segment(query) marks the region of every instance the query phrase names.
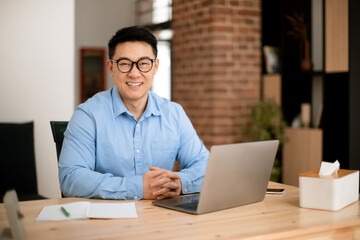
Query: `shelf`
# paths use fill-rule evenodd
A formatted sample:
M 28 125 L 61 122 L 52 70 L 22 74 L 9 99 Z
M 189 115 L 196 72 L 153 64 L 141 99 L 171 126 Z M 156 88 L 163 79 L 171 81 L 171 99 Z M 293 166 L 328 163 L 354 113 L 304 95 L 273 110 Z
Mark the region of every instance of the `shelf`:
M 281 88 L 282 90 L 281 83 L 281 75 L 279 74 L 265 74 L 267 75 L 263 75 L 263 98 L 264 100 L 271 99 L 275 101 L 280 107 L 281 105 Z
M 294 186 L 298 186 L 298 177 L 300 173 L 320 168 L 321 163 L 322 159 L 322 141 L 323 133 L 321 129 L 309 128 L 285 128 L 285 137 L 289 140 L 284 144 L 283 155 L 283 171 L 282 175 L 283 183 Z
M 348 0 L 325 0 L 325 71 L 330 73 L 331 72 L 345 72 L 349 71 L 349 15 L 348 11 L 349 7 Z
M 359 41 L 351 41 L 352 37 L 358 40 L 359 30 L 356 24 L 360 15 L 354 9 L 359 9 L 360 5 L 356 0 L 276 0 L 272 1 L 263 1 L 263 45 L 272 45 L 280 48 L 281 72 L 277 74 L 263 74 L 263 99 L 273 98 L 280 102 L 286 122 L 290 125 L 295 118 L 301 113 L 301 103 L 311 103 L 312 126 L 317 126 L 317 119 L 321 116 L 320 129 L 286 129 L 290 141 L 284 146 L 283 153 L 284 172 L 283 179 L 284 183 L 296 185 L 298 180 L 297 172 L 309 170 L 318 167 L 321 161 L 334 161 L 338 159 L 343 169 L 351 168 L 351 164 L 359 169 L 360 165 L 358 159 L 352 156 L 360 156 L 360 151 L 357 147 L 359 140 L 358 115 L 359 97 L 354 89 L 359 78 L 358 69 L 359 51 L 355 51 L 357 46 Z M 299 40 L 287 35 L 292 28 L 286 16 L 294 16 L 294 14 L 304 14 L 305 22 L 309 24 L 309 38 L 312 42 L 312 50 L 316 50 L 317 58 L 315 71 L 302 72 L 300 68 L 300 61 Z M 293 179 L 289 180 L 287 174 L 292 175 Z M 309 165 L 308 160 L 316 165 Z M 309 167 L 305 170 L 304 165 Z M 348 46 L 352 43 L 352 48 Z M 354 50 L 349 52 L 349 48 Z

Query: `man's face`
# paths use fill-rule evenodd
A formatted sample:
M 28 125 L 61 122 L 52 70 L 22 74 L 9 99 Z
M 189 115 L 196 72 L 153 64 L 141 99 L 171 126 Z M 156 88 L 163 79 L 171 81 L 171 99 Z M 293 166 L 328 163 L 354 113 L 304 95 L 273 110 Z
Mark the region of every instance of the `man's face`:
M 159 64 L 158 58 L 156 59 L 151 70 L 148 72 L 144 73 L 139 70 L 135 63 L 130 72 L 124 73 L 119 71 L 117 64 L 112 62 L 109 59 L 107 62 L 107 66 L 111 75 L 113 76 L 115 84 L 120 95 L 125 104 L 132 103 L 146 103 L 148 95 L 148 91 L 150 90 L 153 80 L 155 74 L 156 74 Z M 155 59 L 155 56 L 150 45 L 145 42 L 135 41 L 137 42 L 128 42 L 120 43 L 116 46 L 115 53 L 112 60 L 117 60 L 121 58 L 126 58 L 134 62 L 144 58 Z

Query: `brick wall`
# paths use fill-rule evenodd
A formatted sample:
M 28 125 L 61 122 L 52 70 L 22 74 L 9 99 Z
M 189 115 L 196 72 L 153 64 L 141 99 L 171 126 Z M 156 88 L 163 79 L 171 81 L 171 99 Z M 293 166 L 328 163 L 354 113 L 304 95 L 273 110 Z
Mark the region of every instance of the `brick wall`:
M 207 147 L 218 144 L 241 142 L 241 136 L 239 125 L 248 121 L 251 106 L 260 100 L 261 56 L 261 0 L 173 0 L 172 5 L 173 9 L 172 28 L 174 32 L 172 44 L 172 100 L 179 103 L 183 106 L 199 135 Z

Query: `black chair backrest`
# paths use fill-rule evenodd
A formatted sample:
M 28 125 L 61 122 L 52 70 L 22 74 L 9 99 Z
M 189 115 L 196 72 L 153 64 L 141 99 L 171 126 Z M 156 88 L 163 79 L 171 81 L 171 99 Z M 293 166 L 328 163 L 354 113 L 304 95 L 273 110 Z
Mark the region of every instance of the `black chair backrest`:
M 50 123 L 54 140 L 55 144 L 56 142 L 57 159 L 59 160 L 59 158 L 61 150 L 64 137 L 64 133 L 67 127 L 68 121 L 50 121 Z
M 34 140 L 34 123 L 32 122 L 20 123 L 0 123 L 0 199 L 0 203 L 2 200 L 2 195 L 8 190 L 15 189 L 20 201 L 39 199 L 45 198 L 39 195 L 38 194 L 35 163 Z

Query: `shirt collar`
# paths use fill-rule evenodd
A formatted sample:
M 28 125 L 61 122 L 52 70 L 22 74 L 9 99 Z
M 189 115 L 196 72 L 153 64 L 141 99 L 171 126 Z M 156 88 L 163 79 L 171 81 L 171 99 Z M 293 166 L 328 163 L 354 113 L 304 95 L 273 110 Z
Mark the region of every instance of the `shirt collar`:
M 111 91 L 112 91 L 111 95 L 112 95 L 113 106 L 114 116 L 115 118 L 124 113 L 129 113 L 127 114 L 132 115 L 127 109 L 123 101 L 120 96 L 119 92 L 117 90 L 116 86 L 114 86 Z M 161 115 L 160 110 L 158 105 L 154 94 L 150 90 L 149 92 L 147 106 L 144 113 L 143 114 L 144 117 L 148 117 L 152 115 L 156 116 Z
M 112 91 L 111 95 L 112 95 L 113 108 L 114 116 L 115 118 L 124 113 L 128 111 L 124 103 L 121 98 L 119 93 L 116 87 L 117 86 L 114 86 L 111 91 Z
M 147 106 L 144 113 L 143 114 L 144 117 L 148 117 L 152 115 L 159 116 L 157 115 L 161 115 L 159 107 L 154 94 L 153 92 L 149 91 Z

